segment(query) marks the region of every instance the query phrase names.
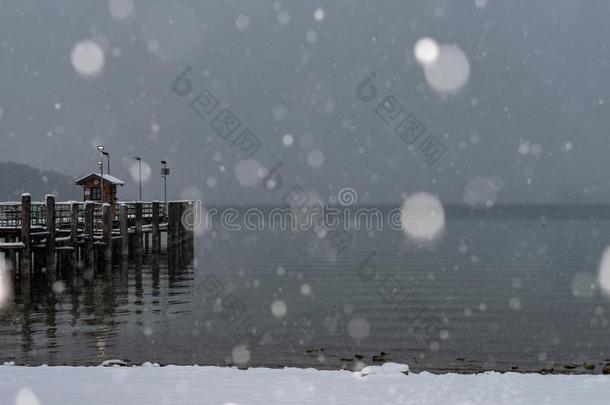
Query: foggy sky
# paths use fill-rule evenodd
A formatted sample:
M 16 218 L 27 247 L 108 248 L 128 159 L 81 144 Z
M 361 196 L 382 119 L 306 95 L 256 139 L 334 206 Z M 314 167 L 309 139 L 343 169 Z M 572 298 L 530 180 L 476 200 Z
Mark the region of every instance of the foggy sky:
M 609 147 L 609 73 L 610 3 L 605 0 L 486 1 L 447 1 L 250 1 L 134 1 L 134 11 L 124 20 L 111 14 L 107 1 L 0 1 L 0 160 L 20 162 L 78 177 L 98 169 L 95 145 L 102 143 L 111 153 L 111 173 L 127 182 L 119 198 L 137 198 L 137 184 L 128 169 L 138 154 L 153 168 L 151 176 L 144 186 L 144 199 L 163 198 L 158 162 L 166 158 L 172 170 L 167 189 L 171 197 L 200 194 L 205 202 L 237 204 L 278 203 L 292 185 L 318 193 L 325 200 L 346 186 L 357 190 L 360 202 L 396 203 L 413 191 L 429 191 L 445 202 L 463 202 L 467 185 L 483 177 L 499 187 L 495 202 L 608 202 L 610 197 L 607 166 Z M 209 127 L 212 117 L 202 120 L 188 105 L 193 96 L 206 89 L 232 112 L 263 144 L 251 158 L 268 169 L 281 161 L 282 186 L 278 192 L 239 183 L 235 170 L 242 155 Z M 373 71 L 380 96 L 393 94 L 448 149 L 435 165 L 430 167 L 420 153 L 411 150 L 375 113 L 376 102 L 365 103 L 356 96 L 356 87 Z M 466 86 L 456 93 L 442 96 L 430 87 L 413 55 L 414 44 L 422 37 L 431 37 L 441 44 L 456 44 L 468 57 L 471 72 Z M 83 77 L 73 66 L 70 55 L 75 45 L 92 39 L 104 49 L 104 69 L 95 77 Z M 171 91 L 172 79 L 189 66 L 193 94 L 181 98 Z M 315 148 L 325 157 L 321 167 L 313 167 L 306 157 Z M 281 143 L 285 133 L 295 137 L 292 146 Z M 313 17 L 319 6 L 325 12 L 322 21 Z

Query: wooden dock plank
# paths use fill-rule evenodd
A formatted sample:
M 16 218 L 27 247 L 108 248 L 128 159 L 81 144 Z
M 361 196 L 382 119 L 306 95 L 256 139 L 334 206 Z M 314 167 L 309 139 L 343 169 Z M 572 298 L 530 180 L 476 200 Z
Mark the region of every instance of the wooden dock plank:
M 16 250 L 20 250 L 25 248 L 26 247 L 24 243 L 22 242 L 0 242 L 0 251 Z

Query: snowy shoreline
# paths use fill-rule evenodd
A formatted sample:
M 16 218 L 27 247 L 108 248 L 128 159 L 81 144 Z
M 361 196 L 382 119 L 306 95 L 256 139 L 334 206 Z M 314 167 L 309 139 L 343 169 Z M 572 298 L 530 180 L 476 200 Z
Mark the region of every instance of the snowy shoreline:
M 254 368 L 243 370 L 236 368 L 208 366 L 159 366 L 145 362 L 143 366 L 121 367 L 89 367 L 49 366 L 29 367 L 5 365 L 0 367 L 0 396 L 2 403 L 20 405 L 51 405 L 78 404 L 99 405 L 114 403 L 127 404 L 166 404 L 170 405 L 211 404 L 322 404 L 472 404 L 477 403 L 494 404 L 597 404 L 606 403 L 610 394 L 610 376 L 598 375 L 549 375 L 487 372 L 480 374 L 432 374 L 427 372 L 405 375 L 406 366 L 394 364 L 369 368 L 359 372 L 287 368 L 282 369 Z

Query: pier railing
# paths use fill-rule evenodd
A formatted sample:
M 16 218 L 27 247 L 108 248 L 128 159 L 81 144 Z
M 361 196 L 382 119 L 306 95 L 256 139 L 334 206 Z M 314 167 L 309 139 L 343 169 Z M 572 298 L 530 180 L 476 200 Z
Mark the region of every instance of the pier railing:
M 21 202 L 0 202 L 0 228 L 7 229 L 19 229 L 21 226 Z M 80 224 L 84 223 L 84 219 L 85 202 L 59 202 L 55 203 L 56 227 L 69 226 L 71 222 L 72 208 L 72 204 L 76 204 L 78 211 L 78 219 Z M 46 202 L 32 202 L 31 206 L 30 223 L 33 228 L 46 226 L 47 210 Z M 117 208 L 123 205 L 127 205 L 128 218 L 133 219 L 136 217 L 136 209 L 137 201 L 121 202 L 116 203 Z M 141 202 L 142 206 L 142 217 L 144 220 L 151 219 L 153 215 L 153 202 Z M 94 219 L 95 224 L 99 224 L 102 219 L 102 204 L 97 202 L 92 202 L 94 209 Z M 159 216 L 162 221 L 167 219 L 167 210 L 165 204 L 159 203 Z M 113 218 L 114 221 L 118 221 L 118 209 L 116 214 Z

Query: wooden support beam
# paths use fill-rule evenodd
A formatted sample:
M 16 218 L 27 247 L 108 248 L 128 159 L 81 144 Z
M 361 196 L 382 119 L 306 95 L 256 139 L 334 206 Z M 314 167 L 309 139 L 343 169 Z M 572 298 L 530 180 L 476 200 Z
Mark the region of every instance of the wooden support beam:
M 187 268 L 192 266 L 193 262 L 194 230 L 194 228 L 197 224 L 196 212 L 195 211 L 196 207 L 193 201 L 181 202 L 181 240 L 180 244 L 181 260 L 182 264 Z
M 70 254 L 70 268 L 71 276 L 75 276 L 77 272 L 78 264 L 78 242 L 79 206 L 77 202 L 72 201 L 70 204 L 70 240 L 69 245 L 74 249 Z
M 21 250 L 26 247 L 25 246 L 22 242 L 0 242 L 0 251 L 4 251 L 8 252 L 9 251 Z
M 84 249 L 85 253 L 84 256 L 85 268 L 89 271 L 93 269 L 94 263 L 94 212 L 95 204 L 90 201 L 85 202 L 84 215 L 84 228 L 85 240 Z
M 136 258 L 141 258 L 143 254 L 143 238 L 142 234 L 143 218 L 143 203 L 139 201 L 135 203 L 135 247 L 134 245 L 135 250 Z
M 172 201 L 168 203 L 168 222 L 167 229 L 168 227 L 167 243 L 168 265 L 170 270 L 177 270 L 179 257 L 178 252 L 180 241 L 180 229 L 181 215 L 180 211 L 181 209 L 180 202 Z
M 54 280 L 56 276 L 57 264 L 57 256 L 55 251 L 56 243 L 56 219 L 55 196 L 50 194 L 46 196 L 46 230 L 47 232 L 45 248 L 46 252 L 46 261 L 47 277 L 52 280 Z
M 190 201 L 193 217 L 193 225 L 189 230 L 187 239 L 188 243 L 188 254 L 191 261 L 192 266 L 194 258 L 195 236 L 195 231 L 197 226 L 204 226 L 204 214 L 200 204 L 196 201 Z
M 24 248 L 20 251 L 20 280 L 29 283 L 31 275 L 31 199 L 31 195 L 27 193 L 21 195 L 21 242 L 24 244 Z
M 108 203 L 104 203 L 102 207 L 102 222 L 103 226 L 102 230 L 103 250 L 104 267 L 106 271 L 111 269 L 112 263 L 112 235 L 113 219 L 112 206 Z
M 119 217 L 121 240 L 121 256 L 124 260 L 128 258 L 129 252 L 129 240 L 128 217 L 128 208 L 126 204 L 121 204 L 119 208 Z
M 151 232 L 145 231 L 147 232 L 143 232 L 144 248 L 144 254 L 147 255 L 149 254 L 150 250 L 150 244 L 149 233 Z
M 152 206 L 152 250 L 153 258 L 159 256 L 161 248 L 160 241 L 160 232 L 159 228 L 160 222 L 160 205 L 159 201 L 153 201 Z

